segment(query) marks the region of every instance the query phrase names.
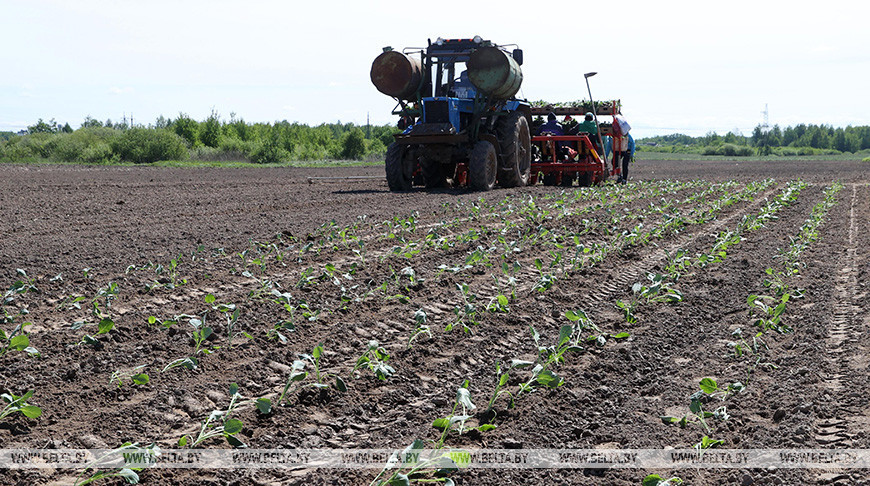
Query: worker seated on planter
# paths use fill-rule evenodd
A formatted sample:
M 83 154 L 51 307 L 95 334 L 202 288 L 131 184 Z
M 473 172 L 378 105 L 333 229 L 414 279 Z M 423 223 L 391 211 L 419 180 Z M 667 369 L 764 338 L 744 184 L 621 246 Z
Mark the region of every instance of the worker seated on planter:
M 598 139 L 598 127 L 594 120 L 594 116 L 591 112 L 587 112 L 584 117 L 584 121 L 578 125 L 578 133 L 587 134 L 590 140 L 598 153 L 601 153 L 600 147 L 598 147 L 599 140 Z
M 563 135 L 564 133 L 562 125 L 557 122 L 557 118 L 554 112 L 550 112 L 547 116 L 548 121 L 540 127 L 540 132 L 543 136 L 545 134 L 554 135 Z
M 564 126 L 557 122 L 557 117 L 552 111 L 548 115 L 548 122 L 541 126 L 541 135 L 549 135 L 560 136 L 565 134 Z M 572 160 L 577 154 L 577 150 L 572 150 L 570 146 L 571 142 L 559 141 L 555 143 L 556 147 L 557 159 L 563 161 Z

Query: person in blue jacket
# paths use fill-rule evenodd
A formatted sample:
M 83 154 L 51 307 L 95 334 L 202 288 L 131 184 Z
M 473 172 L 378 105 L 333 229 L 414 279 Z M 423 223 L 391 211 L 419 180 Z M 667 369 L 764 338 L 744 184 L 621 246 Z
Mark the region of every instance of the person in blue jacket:
M 552 135 L 563 135 L 564 133 L 562 125 L 557 122 L 557 118 L 554 112 L 550 112 L 547 117 L 548 117 L 548 121 L 543 125 L 539 128 L 541 134 L 548 133 Z
M 629 134 L 622 137 L 622 150 L 615 150 L 613 162 L 615 167 L 619 163 L 620 159 L 622 163 L 621 174 L 616 183 L 626 183 L 628 178 L 628 170 L 630 161 L 634 158 L 636 149 L 633 137 Z M 613 139 L 610 135 L 605 138 L 605 154 L 609 157 L 612 149 Z

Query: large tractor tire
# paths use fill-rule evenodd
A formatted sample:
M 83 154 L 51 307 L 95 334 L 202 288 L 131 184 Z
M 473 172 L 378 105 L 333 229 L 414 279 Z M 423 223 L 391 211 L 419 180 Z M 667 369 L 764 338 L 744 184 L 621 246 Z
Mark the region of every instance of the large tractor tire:
M 394 142 L 388 148 L 386 153 L 385 168 L 387 181 L 390 191 L 396 192 L 407 191 L 411 190 L 413 173 L 413 167 L 407 162 L 405 157 L 408 147 Z
M 478 141 L 474 146 L 470 155 L 469 166 L 469 183 L 474 190 L 489 191 L 493 189 L 496 183 L 496 178 L 498 170 L 498 164 L 496 151 L 494 146 L 489 141 Z
M 516 112 L 508 116 L 503 117 L 499 120 L 496 132 L 499 142 L 503 165 L 499 173 L 499 184 L 503 187 L 517 187 L 526 186 L 529 182 L 531 162 L 531 149 L 530 132 L 527 119 L 522 113 Z

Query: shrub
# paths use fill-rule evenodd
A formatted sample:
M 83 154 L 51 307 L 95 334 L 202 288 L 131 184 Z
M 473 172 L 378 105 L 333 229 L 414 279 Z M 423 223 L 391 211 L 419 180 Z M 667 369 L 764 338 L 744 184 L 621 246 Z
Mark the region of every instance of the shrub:
M 870 157 L 866 157 L 862 159 L 862 162 L 870 162 Z
M 288 161 L 290 158 L 290 153 L 285 150 L 276 140 L 272 140 L 257 145 L 251 154 L 251 160 L 256 163 L 278 163 Z
M 314 160 L 321 160 L 329 158 L 329 153 L 327 148 L 319 145 L 307 143 L 302 143 L 295 146 L 291 158 L 293 160 L 305 161 Z
M 18 137 L 18 139 L 12 139 L 2 145 L 2 149 L 0 149 L 0 160 L 15 162 L 19 162 L 29 158 L 33 158 L 37 155 L 32 152 L 30 148 L 24 144 L 18 142 L 24 137 Z
M 249 162 L 250 158 L 246 152 L 239 150 L 225 150 L 222 143 L 222 147 L 217 148 L 207 147 L 199 147 L 191 151 L 190 156 L 192 160 L 221 162 L 230 161 L 240 161 Z
M 179 160 L 188 158 L 188 152 L 183 139 L 176 134 L 165 130 L 155 129 L 131 128 L 113 139 L 111 145 L 113 151 L 123 160 L 138 163 L 150 163 L 162 160 Z
M 228 153 L 238 154 L 239 158 L 245 158 L 250 160 L 254 151 L 259 147 L 259 143 L 252 141 L 245 141 L 235 138 L 222 137 L 219 147 L 221 151 Z
M 101 164 L 117 162 L 119 160 L 119 156 L 113 152 L 111 146 L 105 142 L 98 142 L 88 146 L 82 151 L 80 158 L 81 162 Z
M 724 144 L 713 146 L 708 146 L 704 147 L 701 153 L 704 155 L 735 156 L 749 156 L 753 154 L 752 148 L 744 146 L 740 146 L 729 143 L 724 143 Z
M 364 134 L 361 129 L 354 127 L 344 135 L 342 142 L 342 150 L 340 154 L 341 158 L 349 160 L 359 160 L 366 154 L 366 143 Z

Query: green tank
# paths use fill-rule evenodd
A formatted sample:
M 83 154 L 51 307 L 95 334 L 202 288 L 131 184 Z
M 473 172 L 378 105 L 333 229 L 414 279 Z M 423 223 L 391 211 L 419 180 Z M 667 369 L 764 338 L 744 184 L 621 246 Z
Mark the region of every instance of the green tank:
M 474 51 L 470 56 L 467 65 L 469 79 L 474 86 L 488 95 L 500 99 L 507 99 L 513 97 L 520 89 L 523 78 L 522 72 L 519 65 L 510 54 L 496 47 L 484 47 Z

